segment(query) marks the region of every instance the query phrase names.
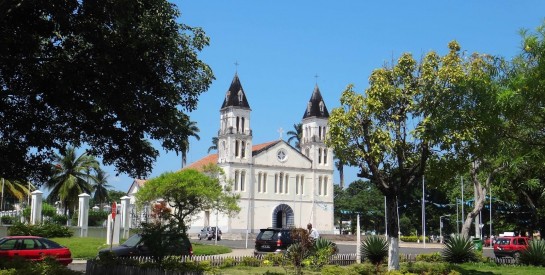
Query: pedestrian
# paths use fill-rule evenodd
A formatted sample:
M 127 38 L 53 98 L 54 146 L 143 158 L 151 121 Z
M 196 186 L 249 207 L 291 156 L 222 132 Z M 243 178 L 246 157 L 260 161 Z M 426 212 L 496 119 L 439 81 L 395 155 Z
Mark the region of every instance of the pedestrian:
M 319 239 L 319 234 L 317 230 L 314 228 L 313 228 L 311 223 L 310 222 L 307 226 L 307 228 L 309 231 L 309 235 L 310 237 L 313 241 L 317 239 L 318 237 Z

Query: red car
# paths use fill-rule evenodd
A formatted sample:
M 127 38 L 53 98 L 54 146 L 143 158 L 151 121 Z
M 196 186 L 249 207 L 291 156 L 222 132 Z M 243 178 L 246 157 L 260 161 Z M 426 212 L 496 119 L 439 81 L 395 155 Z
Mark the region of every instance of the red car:
M 35 261 L 43 260 L 46 256 L 54 257 L 60 264 L 67 265 L 72 262 L 71 253 L 69 249 L 60 245 L 57 243 L 42 237 L 32 236 L 9 236 L 0 239 L 0 258 L 9 258 L 20 257 Z
M 529 244 L 530 238 L 526 237 L 508 236 L 510 237 L 501 237 L 497 238 L 494 244 L 494 251 L 495 257 L 500 258 L 507 256 L 517 259 L 520 255 L 523 250 L 526 249 Z

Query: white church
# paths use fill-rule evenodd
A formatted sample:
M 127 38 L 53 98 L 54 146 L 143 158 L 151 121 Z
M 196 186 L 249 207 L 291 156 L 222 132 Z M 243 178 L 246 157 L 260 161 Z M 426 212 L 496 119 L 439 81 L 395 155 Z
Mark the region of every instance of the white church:
M 328 129 L 327 125 L 329 114 L 317 84 L 307 105 L 301 104 L 303 133 L 300 142 L 301 152 L 281 139 L 254 145 L 251 124 L 251 109 L 237 73 L 236 73 L 226 94 L 220 110 L 220 129 L 218 133 L 218 153 L 207 156 L 189 165 L 185 169 L 189 168 L 198 169 L 207 164 L 215 163 L 225 171 L 226 178 L 232 179 L 234 192 L 239 193 L 241 198 L 239 202 L 241 210 L 235 217 L 227 217 L 221 214 L 217 217 L 215 211 L 206 211 L 195 216 L 188 233 L 196 233 L 205 226 L 218 226 L 225 233 L 258 233 L 261 228 L 274 227 L 278 228 L 301 227 L 306 228 L 306 223 L 311 223 L 321 234 L 329 234 L 334 232 L 333 203 L 333 176 L 334 166 L 332 149 L 328 148 L 324 142 Z M 129 189 L 128 194 L 134 204 L 134 195 L 145 182 L 144 180 L 135 180 Z

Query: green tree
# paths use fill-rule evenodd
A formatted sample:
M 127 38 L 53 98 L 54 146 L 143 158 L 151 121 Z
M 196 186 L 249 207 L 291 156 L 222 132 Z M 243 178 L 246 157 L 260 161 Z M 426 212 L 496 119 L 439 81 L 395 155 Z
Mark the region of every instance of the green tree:
M 95 176 L 95 180 L 92 184 L 91 186 L 94 193 L 93 200 L 94 198 L 94 202 L 99 204 L 100 211 L 102 211 L 103 207 L 103 203 L 107 202 L 109 199 L 109 194 L 107 188 L 111 188 L 111 187 L 108 183 L 108 174 L 101 169 L 97 169 L 96 172 Z
M 210 67 L 198 59 L 198 53 L 210 43 L 202 29 L 179 23 L 180 12 L 176 5 L 164 0 L 119 1 L 53 0 L 44 2 L 28 1 L 1 1 L 0 6 L 0 53 L 0 116 L 2 120 L 0 131 L 0 174 L 7 178 L 39 179 L 44 183 L 49 177 L 55 152 L 68 144 L 89 146 L 88 154 L 101 158 L 104 164 L 115 166 L 118 171 L 140 178 L 150 173 L 158 152 L 145 138 L 159 140 L 164 150 L 180 152 L 190 134 L 185 126 L 189 118 L 186 114 L 196 108 L 199 94 L 207 90 L 214 77 Z
M 121 203 L 120 202 L 121 197 L 127 196 L 127 192 L 123 191 L 116 190 L 110 189 L 108 192 L 109 202 L 116 201 L 117 203 Z
M 136 195 L 138 205 L 142 205 L 146 202 L 153 201 L 160 198 L 165 200 L 166 204 L 176 210 L 169 213 L 167 218 L 173 220 L 179 229 L 185 234 L 187 229 L 188 224 L 190 224 L 192 216 L 201 211 L 215 209 L 221 212 L 231 214 L 240 210 L 237 204 L 238 196 L 232 194 L 224 189 L 217 174 L 220 168 L 202 172 L 192 169 L 187 169 L 177 172 L 167 172 L 162 174 L 158 177 L 148 180 Z
M 419 64 L 410 54 L 404 54 L 390 67 L 374 70 L 370 77 L 370 85 L 365 92 L 365 96 L 356 94 L 351 85 L 341 95 L 341 107 L 334 109 L 329 120 L 330 133 L 326 143 L 333 148 L 339 159 L 345 161 L 348 165 L 357 166 L 360 170 L 359 177 L 369 179 L 387 199 L 387 219 L 389 242 L 390 243 L 388 269 L 399 269 L 398 244 L 399 239 L 398 232 L 396 201 L 399 196 L 420 184 L 433 146 L 440 146 L 432 143 L 436 127 L 435 121 L 440 114 L 435 111 L 441 97 L 450 92 L 465 75 L 457 70 L 460 46 L 452 41 L 449 45 L 450 52 L 442 58 L 434 52 L 427 53 Z
M 215 150 L 216 152 L 218 149 L 218 141 L 219 141 L 218 137 L 212 137 L 212 145 L 209 147 L 207 152 L 210 153 L 210 152 Z
M 35 188 L 30 183 L 17 180 L 10 180 L 2 178 L 1 177 L 0 182 L 2 186 L 1 193 L 2 191 L 2 209 L 4 209 L 5 203 L 8 195 L 19 201 L 22 201 L 26 197 L 30 196 L 30 192 Z
M 46 187 L 50 189 L 50 193 L 48 196 L 48 202 L 53 203 L 59 200 L 63 203 L 66 216 L 69 209 L 74 209 L 78 202 L 78 195 L 85 192 L 90 194 L 92 189 L 91 182 L 95 182 L 97 180 L 87 172 L 92 169 L 98 169 L 99 165 L 95 158 L 84 153 L 78 157 L 76 154 L 76 149 L 73 147 L 68 147 L 55 156 L 55 163 L 52 168 L 53 170 L 53 175 L 50 180 L 46 183 Z
M 294 128 L 286 133 L 289 137 L 287 141 L 287 142 L 291 144 L 293 141 L 294 143 L 294 147 L 299 150 L 301 150 L 300 145 L 300 144 L 302 137 L 303 134 L 302 123 L 298 123 L 293 125 Z
M 186 166 L 187 158 L 187 154 L 189 150 L 189 137 L 194 137 L 197 141 L 200 140 L 200 136 L 198 134 L 201 130 L 197 127 L 196 122 L 192 121 L 187 121 L 187 123 L 185 126 L 187 129 L 187 138 L 183 141 L 183 145 L 181 149 L 182 163 L 182 168 Z

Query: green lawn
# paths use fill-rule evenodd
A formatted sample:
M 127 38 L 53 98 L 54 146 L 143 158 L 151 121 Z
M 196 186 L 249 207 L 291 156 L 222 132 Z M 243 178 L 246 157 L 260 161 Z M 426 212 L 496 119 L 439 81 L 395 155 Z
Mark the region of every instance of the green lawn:
M 96 257 L 98 251 L 104 248 L 109 248 L 109 246 L 105 244 L 105 238 L 77 237 L 72 237 L 68 238 L 52 238 L 50 239 L 62 245 L 68 247 L 71 251 L 73 259 L 90 259 Z M 204 245 L 200 244 L 193 244 L 194 255 L 214 255 L 228 253 L 232 251 L 231 249 L 225 246 Z

